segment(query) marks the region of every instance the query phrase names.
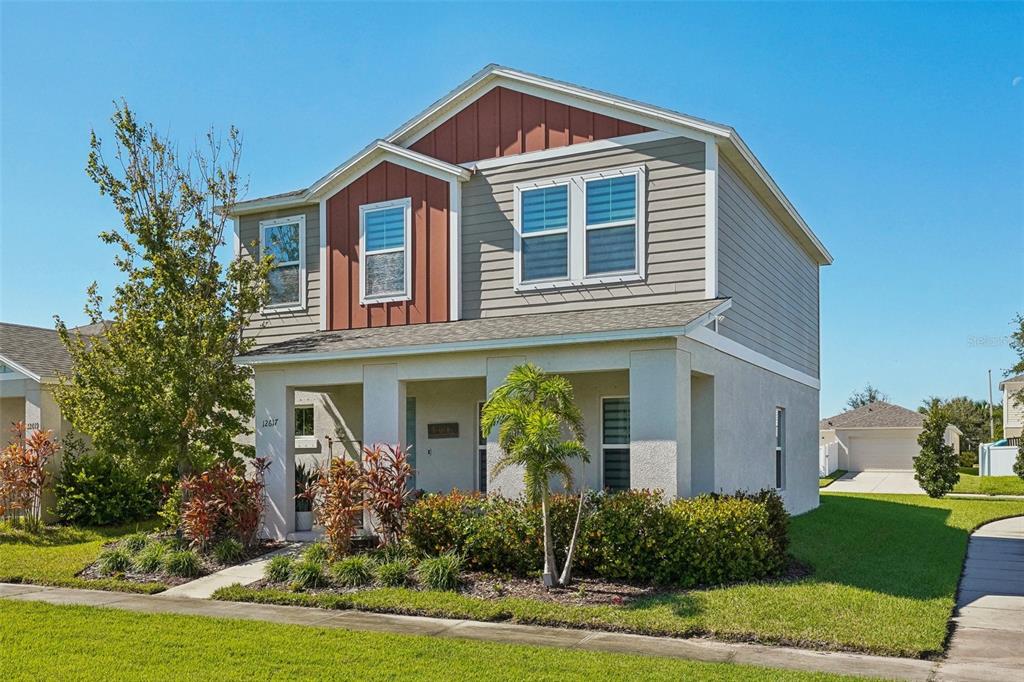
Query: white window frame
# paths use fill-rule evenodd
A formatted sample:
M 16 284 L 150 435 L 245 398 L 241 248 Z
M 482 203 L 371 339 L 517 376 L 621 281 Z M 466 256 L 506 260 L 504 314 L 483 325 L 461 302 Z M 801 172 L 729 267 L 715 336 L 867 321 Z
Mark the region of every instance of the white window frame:
M 411 275 L 412 261 L 412 229 L 411 196 L 400 199 L 364 204 L 359 207 L 359 242 L 360 264 L 360 303 L 364 305 L 412 300 L 412 279 Z M 404 284 L 403 291 L 398 293 L 390 293 L 378 296 L 366 296 L 366 256 L 386 253 L 392 253 L 404 249 Z M 376 250 L 368 254 L 365 247 L 365 218 L 367 214 L 375 211 L 388 209 L 402 206 L 404 218 L 404 246 Z
M 775 442 L 773 451 L 774 457 L 772 465 L 772 488 L 781 491 L 785 490 L 786 480 L 786 411 L 784 407 L 777 406 L 774 413 L 773 432 Z
M 275 262 L 274 267 L 299 264 L 299 296 L 297 301 L 291 302 L 269 303 L 264 306 L 264 310 L 270 312 L 281 312 L 305 310 L 307 306 L 307 283 L 306 244 L 306 216 L 302 214 L 288 217 L 263 220 L 259 222 L 260 242 L 260 259 L 266 252 L 266 232 L 270 228 L 294 223 L 298 223 L 299 237 L 299 261 Z
M 486 493 L 486 490 L 481 488 L 480 484 L 481 474 L 486 482 L 487 438 L 482 446 L 479 442 L 482 428 L 482 410 L 486 401 L 477 401 L 476 431 L 475 442 L 476 446 L 475 450 L 474 467 L 474 488 L 477 492 Z M 482 453 L 485 464 L 484 471 L 480 472 L 480 457 Z
M 317 446 L 318 442 L 316 435 L 316 412 L 314 403 L 297 403 L 292 407 L 295 413 L 301 408 L 305 409 L 307 408 L 313 410 L 312 424 L 314 432 L 310 435 L 294 435 L 295 448 L 312 448 Z
M 606 449 L 626 449 L 629 453 L 630 463 L 632 454 L 631 449 L 631 442 L 623 444 L 609 444 L 604 442 L 604 404 L 606 400 L 623 399 L 629 400 L 630 395 L 608 395 L 601 396 L 599 407 L 600 413 L 599 426 L 600 448 L 600 456 L 599 477 L 600 483 L 599 490 L 606 490 L 605 475 L 605 453 Z M 632 478 L 630 474 L 630 484 L 629 489 L 632 489 Z M 633 407 L 630 403 L 630 411 Z
M 518 292 L 643 281 L 646 277 L 646 166 L 631 166 L 595 172 L 516 184 L 514 190 L 514 290 Z M 591 229 L 600 229 L 633 224 L 630 220 L 590 226 L 586 224 L 586 186 L 588 182 L 624 175 L 634 175 L 637 181 L 635 225 L 635 256 L 636 268 L 630 271 L 586 275 L 586 232 Z M 522 241 L 531 237 L 562 233 L 568 231 L 567 260 L 567 278 L 522 281 Z M 569 220 L 567 227 L 530 233 L 524 236 L 522 232 L 522 192 L 531 190 L 550 187 L 564 185 L 569 186 L 568 207 Z

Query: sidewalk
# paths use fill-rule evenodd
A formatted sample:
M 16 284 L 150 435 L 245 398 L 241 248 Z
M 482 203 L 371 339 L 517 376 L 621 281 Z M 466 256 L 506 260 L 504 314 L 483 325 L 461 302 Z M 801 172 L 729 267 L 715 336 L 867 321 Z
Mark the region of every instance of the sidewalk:
M 232 566 L 214 573 L 168 589 L 155 596 L 166 597 L 184 597 L 196 599 L 209 599 L 217 589 L 235 584 L 248 585 L 263 578 L 265 568 L 272 558 L 279 555 L 295 552 L 297 546 L 293 544 L 238 565 Z
M 988 682 L 995 680 L 1024 679 L 1024 564 L 1024 516 L 990 522 L 971 535 L 959 590 L 958 610 L 954 618 L 956 625 L 946 660 L 942 665 L 936 679 Z
M 823 652 L 792 648 L 721 642 L 701 638 L 679 639 L 587 630 L 370 613 L 354 611 L 333 611 L 313 608 L 213 601 L 172 595 L 144 595 L 0 583 L 0 598 L 24 601 L 41 601 L 53 604 L 71 604 L 113 608 L 145 613 L 171 613 L 336 628 L 529 645 L 552 646 L 573 649 L 635 654 L 711 662 L 755 665 L 783 669 L 853 675 L 923 682 L 930 679 L 937 666 L 936 662 L 848 653 Z

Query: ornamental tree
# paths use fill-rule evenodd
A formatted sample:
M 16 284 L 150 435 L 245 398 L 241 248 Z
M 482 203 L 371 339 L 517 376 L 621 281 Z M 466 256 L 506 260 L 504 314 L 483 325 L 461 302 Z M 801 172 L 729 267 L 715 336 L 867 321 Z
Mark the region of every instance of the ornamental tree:
M 498 426 L 498 438 L 503 453 L 495 468 L 495 473 L 512 466 L 522 466 L 524 471 L 527 499 L 541 506 L 544 553 L 543 580 L 545 587 L 566 586 L 571 582 L 571 570 L 584 504 L 584 492 L 581 486 L 576 518 L 562 571 L 559 575 L 555 557 L 549 514 L 550 478 L 561 478 L 568 490 L 572 485 L 571 459 L 589 461 L 589 454 L 583 443 L 583 424 L 581 412 L 575 404 L 572 385 L 565 377 L 547 374 L 533 364 L 527 363 L 513 368 L 502 385 L 494 390 L 482 409 L 481 430 L 485 435 Z M 564 432 L 573 437 L 564 441 Z
M 173 471 L 182 476 L 209 467 L 213 462 L 253 455 L 252 447 L 238 446 L 235 438 L 248 432 L 254 409 L 250 369 L 236 365 L 233 358 L 251 347 L 242 332 L 266 298 L 270 258 L 257 261 L 235 258 L 225 268 L 218 259 L 217 248 L 223 245 L 228 214 L 239 193 L 238 166 L 242 140 L 232 126 L 224 143 L 210 131 L 204 148 L 180 156 L 173 142 L 156 132 L 152 124 L 141 124 L 123 100 L 113 113 L 114 161 L 106 161 L 101 138 L 93 130 L 86 172 L 122 217 L 119 226 L 100 233 L 100 240 L 115 247 L 114 263 L 124 276 L 106 307 L 95 282 L 89 287 L 86 311 L 92 322 L 104 326 L 100 335 L 87 337 L 69 330 L 60 317 L 55 318 L 61 339 L 73 359 L 72 375 L 63 377 L 55 394 L 64 414 L 80 432 L 88 433 L 95 447 L 144 472 Z
M 919 455 L 914 458 L 915 478 L 930 497 L 939 498 L 950 492 L 959 480 L 959 459 L 952 446 L 945 442 L 945 430 L 950 422 L 944 405 L 937 399 L 933 399 L 926 411 L 922 431 L 918 438 L 918 444 L 922 447 Z

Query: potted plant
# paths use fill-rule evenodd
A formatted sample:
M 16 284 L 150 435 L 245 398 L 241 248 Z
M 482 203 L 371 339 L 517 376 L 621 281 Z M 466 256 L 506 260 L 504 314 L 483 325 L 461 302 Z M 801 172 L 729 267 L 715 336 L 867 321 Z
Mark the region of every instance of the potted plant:
M 312 508 L 315 495 L 313 471 L 303 463 L 297 463 L 295 471 L 295 491 L 296 532 L 312 531 L 313 521 L 313 512 Z

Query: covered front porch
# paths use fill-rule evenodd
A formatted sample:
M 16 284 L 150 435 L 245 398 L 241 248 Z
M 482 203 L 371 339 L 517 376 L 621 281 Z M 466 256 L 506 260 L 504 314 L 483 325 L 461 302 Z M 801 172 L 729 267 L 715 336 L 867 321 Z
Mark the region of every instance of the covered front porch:
M 523 492 L 522 473 L 514 470 L 492 473 L 500 454 L 495 433 L 480 436 L 479 415 L 482 404 L 516 364 L 529 361 L 550 372 L 563 374 L 571 380 L 585 422 L 585 443 L 591 455 L 590 463 L 577 465 L 575 480 L 593 489 L 652 488 L 671 496 L 685 496 L 714 489 L 714 376 L 693 370 L 691 353 L 681 347 L 676 337 L 638 341 L 551 345 L 516 350 L 508 353 L 462 352 L 360 358 L 289 361 L 287 356 L 275 362 L 256 364 L 256 454 L 268 458 L 266 530 L 271 537 L 295 537 L 295 463 L 310 467 L 324 464 L 332 457 L 358 457 L 363 445 L 399 443 L 411 449 L 416 488 L 429 492 L 470 490 L 515 497 Z

